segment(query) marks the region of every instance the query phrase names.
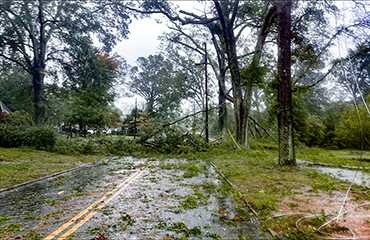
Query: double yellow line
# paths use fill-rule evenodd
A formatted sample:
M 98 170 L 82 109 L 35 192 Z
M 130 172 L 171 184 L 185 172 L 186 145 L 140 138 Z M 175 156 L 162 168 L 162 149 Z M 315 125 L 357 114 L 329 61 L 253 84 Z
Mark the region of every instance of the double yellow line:
M 109 192 L 99 199 L 82 211 L 75 216 L 66 223 L 47 236 L 44 240 L 51 240 L 62 232 L 70 226 L 75 223 L 76 224 L 58 238 L 56 239 L 60 240 L 65 239 L 73 233 L 80 227 L 90 219 L 98 210 L 102 208 L 106 205 L 126 188 L 134 181 L 144 173 L 154 162 L 154 161 L 148 163 L 148 167 L 143 167 L 119 184 L 116 188 Z M 84 218 L 80 220 L 85 214 L 88 214 Z

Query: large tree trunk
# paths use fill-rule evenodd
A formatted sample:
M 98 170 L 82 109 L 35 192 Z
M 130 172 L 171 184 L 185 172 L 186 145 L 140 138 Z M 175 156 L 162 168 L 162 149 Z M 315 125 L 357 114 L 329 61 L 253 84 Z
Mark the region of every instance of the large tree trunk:
M 39 10 L 38 16 L 39 26 L 39 41 L 37 44 L 38 46 L 34 48 L 33 71 L 32 69 L 33 82 L 34 94 L 35 116 L 35 121 L 36 125 L 37 125 L 44 121 L 46 108 L 44 96 L 44 82 L 45 70 L 46 64 L 45 66 L 46 46 L 47 42 L 45 34 L 45 25 L 43 11 L 43 1 L 39 0 L 38 10 Z
M 245 105 L 248 101 L 243 100 L 243 93 L 241 84 L 240 71 L 238 64 L 236 45 L 237 40 L 234 34 L 234 22 L 238 7 L 238 1 L 234 2 L 235 7 L 233 10 L 233 17 L 229 18 L 229 14 L 228 13 L 229 9 L 228 2 L 224 1 L 218 1 L 214 0 L 215 5 L 219 16 L 222 28 L 222 35 L 224 39 L 226 48 L 227 58 L 228 64 L 230 68 L 231 79 L 233 91 L 234 109 L 234 113 L 236 124 L 236 141 L 241 145 L 246 145 L 246 131 L 249 109 L 245 109 Z
M 293 126 L 292 101 L 291 80 L 291 54 L 290 50 L 291 36 L 291 9 L 292 1 L 277 1 L 278 29 L 279 34 L 278 41 L 278 78 L 277 96 L 279 105 L 278 118 L 279 142 L 279 165 L 296 165 L 295 153 L 294 149 Z
M 232 80 L 233 93 L 234 103 L 234 112 L 236 124 L 236 141 L 241 145 L 246 145 L 246 134 L 249 110 L 248 105 L 248 99 L 246 98 L 248 93 L 248 89 L 245 89 L 246 93 L 245 97 L 243 99 L 243 95 L 240 78 L 240 72 L 237 60 L 236 45 L 236 40 L 233 35 L 233 31 L 230 30 L 229 40 L 230 38 L 228 53 L 228 62 L 230 67 L 230 71 Z
M 34 73 L 33 74 L 33 81 L 34 97 L 35 117 L 35 121 L 36 125 L 40 124 L 44 120 L 45 114 L 45 107 L 46 109 L 44 98 L 44 78 L 45 72 L 44 74 L 44 69 L 40 68 L 36 68 Z

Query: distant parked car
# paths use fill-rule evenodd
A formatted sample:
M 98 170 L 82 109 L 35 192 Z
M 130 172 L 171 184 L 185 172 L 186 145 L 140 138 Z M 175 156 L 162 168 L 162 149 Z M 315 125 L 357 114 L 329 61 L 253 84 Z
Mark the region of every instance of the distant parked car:
M 108 134 L 112 134 L 112 130 L 110 129 L 106 130 L 102 130 L 102 133 Z
M 67 130 L 67 128 L 63 126 L 58 128 L 58 133 L 63 134 L 67 134 L 69 131 L 69 127 Z

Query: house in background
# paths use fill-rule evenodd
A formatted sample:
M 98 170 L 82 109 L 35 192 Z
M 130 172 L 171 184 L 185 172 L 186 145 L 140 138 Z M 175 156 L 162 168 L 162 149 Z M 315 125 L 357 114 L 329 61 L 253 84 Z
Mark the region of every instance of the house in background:
M 2 115 L 3 113 L 7 113 L 7 114 L 11 113 L 10 109 L 1 101 L 0 102 L 0 121 L 1 123 Z

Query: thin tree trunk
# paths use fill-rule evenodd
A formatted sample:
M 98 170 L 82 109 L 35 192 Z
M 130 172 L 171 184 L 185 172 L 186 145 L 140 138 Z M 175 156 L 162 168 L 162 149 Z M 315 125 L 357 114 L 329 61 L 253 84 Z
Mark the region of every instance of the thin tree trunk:
M 227 126 L 227 114 L 226 95 L 225 74 L 225 72 L 221 72 L 219 78 L 219 121 L 219 130 L 221 134 L 225 129 L 226 124 Z
M 226 129 L 227 123 L 227 117 L 226 94 L 226 86 L 225 82 L 226 68 L 226 57 L 225 55 L 227 51 L 225 44 L 225 39 L 224 41 L 223 36 L 220 32 L 221 27 L 215 24 L 216 25 L 208 25 L 209 29 L 212 34 L 212 39 L 217 55 L 218 65 L 219 69 L 218 67 L 219 74 L 216 74 L 218 79 L 219 91 L 219 131 L 222 135 L 222 132 Z M 220 45 L 217 41 L 215 35 L 217 35 L 220 40 Z
M 291 80 L 291 54 L 290 50 L 291 36 L 291 9 L 292 1 L 277 1 L 278 28 L 279 35 L 278 40 L 278 79 L 279 84 L 277 88 L 277 95 L 279 106 L 278 119 L 279 141 L 279 165 L 296 165 L 295 153 L 294 149 L 293 126 L 292 101 Z

